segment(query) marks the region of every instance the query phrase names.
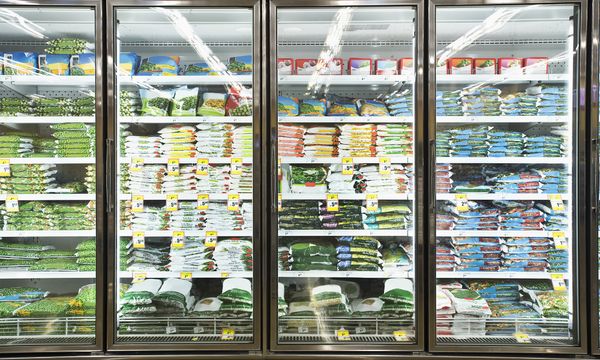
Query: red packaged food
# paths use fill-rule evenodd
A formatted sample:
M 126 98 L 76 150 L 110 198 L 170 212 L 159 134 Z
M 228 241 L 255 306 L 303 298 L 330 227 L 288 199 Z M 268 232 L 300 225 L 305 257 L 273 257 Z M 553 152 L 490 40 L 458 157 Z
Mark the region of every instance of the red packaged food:
M 295 62 L 296 74 L 299 75 L 310 75 L 314 72 L 316 71 L 317 59 L 296 59 Z
M 444 74 L 442 75 L 448 74 L 448 62 L 446 61 L 440 61 L 438 58 L 436 61 L 436 74 Z
M 413 59 L 411 58 L 401 58 L 398 63 L 399 73 L 402 75 L 408 75 L 413 74 L 414 70 L 413 63 Z
M 498 74 L 522 74 L 522 59 L 518 58 L 498 58 Z
M 497 69 L 496 60 L 495 58 L 475 58 L 473 61 L 474 65 L 473 66 L 473 74 L 496 74 Z
M 548 57 L 529 57 L 527 58 L 523 58 L 522 63 L 523 70 L 525 74 L 548 74 Z
M 451 74 L 457 75 L 457 74 L 461 75 L 472 74 L 473 58 L 450 58 L 448 61 L 448 73 Z
M 378 59 L 376 60 L 375 61 L 375 74 L 378 75 L 396 75 L 399 73 L 398 68 L 398 61 L 393 59 Z
M 342 75 L 343 73 L 344 67 L 344 63 L 343 59 L 339 58 L 333 58 L 328 62 L 327 66 L 321 69 L 321 73 L 323 74 L 334 75 Z
M 292 75 L 295 73 L 294 64 L 294 60 L 291 58 L 278 58 L 277 61 L 277 66 L 278 74 L 281 75 Z
M 348 74 L 353 75 L 371 75 L 372 60 L 369 58 L 349 58 L 348 63 Z

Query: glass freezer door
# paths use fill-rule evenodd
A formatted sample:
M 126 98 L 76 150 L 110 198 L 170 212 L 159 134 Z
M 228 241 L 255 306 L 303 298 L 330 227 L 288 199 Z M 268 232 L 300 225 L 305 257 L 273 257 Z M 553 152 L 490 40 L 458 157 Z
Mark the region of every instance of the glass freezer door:
M 117 183 L 117 275 L 119 287 L 116 297 L 116 344 L 149 343 L 160 344 L 249 344 L 255 341 L 254 313 L 258 302 L 254 301 L 253 260 L 256 222 L 253 216 L 254 198 L 255 113 L 253 23 L 253 8 L 119 8 L 115 10 L 116 139 Z
M 94 345 L 96 341 L 96 148 L 96 78 L 95 73 L 96 9 L 89 7 L 9 7 L 0 7 L 0 327 L 0 346 L 49 345 L 59 347 Z
M 435 200 L 436 327 L 437 345 L 503 345 L 552 347 L 578 344 L 577 331 L 577 237 L 576 181 L 578 114 L 578 50 L 579 8 L 573 5 L 534 5 L 528 6 L 436 6 L 435 97 Z
M 415 310 L 414 269 L 415 233 L 413 223 L 415 205 L 414 146 L 415 24 L 416 8 L 412 7 L 366 7 L 281 8 L 277 9 L 277 174 L 277 212 L 278 308 L 278 345 L 336 344 L 340 347 L 361 344 L 374 346 L 415 344 Z

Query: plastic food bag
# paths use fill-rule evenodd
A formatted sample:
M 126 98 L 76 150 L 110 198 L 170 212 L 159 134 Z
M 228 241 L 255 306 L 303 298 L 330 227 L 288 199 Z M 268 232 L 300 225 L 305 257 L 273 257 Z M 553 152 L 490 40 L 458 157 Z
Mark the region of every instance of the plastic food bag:
M 121 300 L 123 304 L 135 305 L 152 304 L 152 299 L 157 293 L 162 284 L 162 281 L 157 279 L 147 279 L 141 282 L 133 284 L 128 290 L 122 297 Z
M 326 99 L 308 99 L 306 100 L 302 100 L 300 107 L 300 116 L 325 116 L 326 110 Z
M 138 72 L 138 75 L 145 76 L 176 76 L 178 73 L 180 58 L 177 56 L 150 56 L 150 57 L 143 59 L 140 64 Z
M 41 73 L 56 75 L 69 75 L 70 55 L 59 54 L 55 55 L 49 54 L 44 54 L 38 56 L 38 65 Z
M 140 96 L 142 100 L 141 116 L 167 116 L 169 109 L 173 96 L 173 90 L 164 91 L 158 90 L 152 90 L 140 89 Z
M 190 64 L 185 67 L 184 75 L 195 76 L 218 75 L 218 73 L 211 68 L 207 63 L 202 62 L 200 63 L 196 63 Z
M 10 53 L 4 53 L 4 59 L 3 63 L 4 71 L 4 75 L 31 75 L 35 73 L 38 66 L 38 57 L 36 53 L 32 52 L 14 52 Z
M 209 318 L 218 317 L 220 308 L 222 303 L 218 298 L 214 297 L 206 298 L 200 300 L 196 303 L 194 307 L 191 315 L 195 317 L 200 317 Z
M 246 279 L 238 278 L 230 278 L 223 281 L 223 289 L 222 294 L 217 297 L 224 303 L 240 303 L 250 305 L 253 303 L 252 298 L 252 293 L 251 284 L 250 280 Z
M 387 303 L 392 303 L 413 304 L 414 300 L 413 293 L 413 285 L 411 281 L 407 279 L 390 279 L 386 280 L 384 288 L 384 294 L 379 297 Z
M 95 75 L 95 54 L 83 53 L 85 54 L 72 55 L 70 61 L 70 74 L 73 76 Z
M 278 116 L 297 116 L 299 113 L 299 103 L 297 98 L 278 96 Z
M 120 53 L 119 58 L 119 72 L 123 75 L 134 75 L 139 66 L 141 57 L 134 53 Z
M 253 62 L 252 55 L 244 55 L 242 56 L 231 57 L 227 66 L 228 69 L 231 73 L 240 75 L 243 74 L 252 74 L 252 68 Z
M 389 114 L 386 107 L 384 103 L 376 100 L 366 100 L 358 99 L 357 103 L 359 110 L 360 116 L 388 116 Z
M 228 97 L 226 103 L 225 108 L 227 116 L 252 116 L 252 107 L 253 103 L 252 101 L 252 97 L 244 97 L 237 94 L 231 93 Z
M 198 107 L 197 114 L 203 116 L 225 116 L 225 107 L 227 95 L 222 93 L 204 93 L 202 97 L 203 101 L 202 106 Z
M 175 89 L 175 93 L 174 98 L 172 104 L 170 115 L 173 116 L 194 116 L 196 113 L 196 108 L 198 100 L 198 96 L 199 88 L 195 87 L 193 88 L 189 88 L 186 86 Z
M 358 114 L 355 103 L 354 99 L 338 97 L 334 97 L 330 103 L 328 107 L 328 116 L 358 116 Z

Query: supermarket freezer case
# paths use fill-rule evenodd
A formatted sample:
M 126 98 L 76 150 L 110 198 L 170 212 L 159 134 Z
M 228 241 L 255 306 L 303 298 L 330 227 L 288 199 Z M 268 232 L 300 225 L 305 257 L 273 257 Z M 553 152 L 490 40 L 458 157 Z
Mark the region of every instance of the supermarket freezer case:
M 424 120 L 422 108 L 423 100 L 423 2 L 399 1 L 274 1 L 270 3 L 269 22 L 269 54 L 277 54 L 270 57 L 269 72 L 269 149 L 268 207 L 270 211 L 269 286 L 270 349 L 276 352 L 314 351 L 318 352 L 355 351 L 387 352 L 418 351 L 424 348 L 425 327 L 423 241 L 423 156 Z M 408 228 L 383 230 L 350 230 L 346 228 L 294 227 L 294 221 L 285 225 L 280 217 L 286 207 L 308 201 L 324 201 L 329 197 L 343 209 L 345 203 L 357 206 L 370 199 L 370 211 L 380 204 L 410 204 L 413 222 Z M 334 126 L 391 126 L 412 127 L 414 153 L 404 157 L 375 152 L 343 154 L 343 150 L 318 154 L 308 150 L 311 135 L 304 138 L 305 151 L 293 146 L 291 153 L 289 142 L 294 136 L 280 128 L 282 124 L 294 129 L 327 128 Z M 322 246 L 328 249 L 337 238 L 358 239 L 362 236 L 380 245 L 402 244 L 412 250 L 410 265 L 381 271 L 372 266 L 345 268 L 315 262 L 301 263 L 300 248 Z M 358 168 L 383 168 L 389 163 L 398 172 L 408 163 L 413 162 L 412 185 L 409 190 L 372 191 L 333 190 L 328 182 L 313 184 L 311 179 L 290 186 L 291 172 L 294 166 L 302 172 L 312 167 L 327 168 L 330 175 L 336 166 L 347 165 L 343 173 L 353 172 L 358 175 Z M 346 307 L 346 296 L 355 301 L 351 307 L 358 306 L 357 297 L 365 298 L 363 303 L 381 307 L 380 295 L 399 278 L 403 286 L 413 281 L 414 317 L 379 316 L 377 310 L 364 317 L 345 311 L 335 314 L 325 312 L 337 306 Z M 337 95 L 355 98 L 382 98 L 386 94 L 412 97 L 404 104 L 415 104 L 410 111 L 381 117 L 355 113 L 347 116 L 329 116 L 330 105 L 323 102 L 326 95 Z M 325 307 L 305 305 L 316 300 L 316 288 L 338 290 L 342 300 L 338 305 Z M 372 70 L 349 70 L 352 55 L 370 58 Z M 297 98 L 303 99 L 296 112 L 283 117 L 290 104 L 281 102 Z M 293 263 L 282 265 L 282 252 L 289 247 L 297 254 Z M 383 61 L 377 63 L 381 71 L 375 71 L 375 59 L 387 60 L 388 70 L 383 69 Z M 405 73 L 400 76 L 400 58 L 404 58 Z M 304 209 L 292 209 L 300 218 Z M 359 290 L 349 294 L 346 285 Z M 322 190 L 311 193 L 313 186 Z M 387 110 L 372 115 L 388 114 Z M 337 209 L 331 209 L 334 216 Z
M 112 211 L 109 217 L 109 253 L 108 264 L 112 264 L 108 277 L 109 294 L 107 317 L 107 348 L 112 351 L 255 351 L 260 349 L 262 312 L 261 247 L 265 239 L 261 233 L 262 180 L 261 152 L 262 110 L 259 104 L 261 98 L 260 45 L 261 6 L 259 1 L 179 1 L 174 5 L 160 1 L 109 1 L 107 5 L 108 73 L 108 141 L 114 145 L 110 153 L 111 189 L 108 193 Z M 132 128 L 129 134 L 144 135 L 164 127 L 197 126 L 245 127 L 246 151 L 252 151 L 243 155 L 215 155 L 198 157 L 177 155 L 143 160 L 151 166 L 169 162 L 170 171 L 174 157 L 177 171 L 196 166 L 196 176 L 208 176 L 208 172 L 214 165 L 229 166 L 240 174 L 228 173 L 231 178 L 237 177 L 239 183 L 250 180 L 251 192 L 233 194 L 211 193 L 207 183 L 199 183 L 198 190 L 184 193 L 172 189 L 169 194 L 139 190 L 123 191 L 124 178 L 121 172 L 133 159 L 130 155 L 127 162 L 121 150 L 124 125 Z M 216 202 L 230 211 L 249 211 L 252 218 L 243 218 L 245 229 L 218 230 L 195 228 L 142 231 L 142 241 L 152 245 L 152 238 L 161 238 L 174 249 L 187 247 L 191 235 L 195 238 L 196 246 L 215 249 L 224 237 L 231 245 L 242 244 L 236 237 L 252 241 L 251 245 L 242 248 L 251 253 L 244 269 L 220 267 L 185 267 L 177 271 L 163 267 L 152 271 L 122 267 L 121 238 L 128 238 L 133 250 L 141 248 L 139 243 L 133 248 L 133 238 L 138 239 L 140 231 L 122 229 L 121 205 L 125 201 L 136 200 L 141 196 L 146 201 L 163 204 L 174 196 L 178 205 L 187 200 L 199 203 L 195 209 L 212 208 Z M 141 316 L 137 314 L 122 316 L 118 312 L 121 308 L 119 291 L 122 283 L 140 283 L 157 279 L 166 282 L 192 281 L 194 294 L 198 299 L 213 296 L 202 305 L 221 303 L 216 288 L 226 291 L 224 283 L 239 284 L 232 289 L 250 298 L 251 303 L 228 302 L 230 317 L 221 317 L 212 312 L 190 315 L 192 309 L 188 307 L 187 315 Z M 138 89 L 167 89 L 183 85 L 201 86 L 200 97 L 211 90 L 222 92 L 223 87 L 240 90 L 237 105 L 219 113 L 192 114 L 188 117 L 154 113 L 144 116 L 134 111 L 123 114 L 123 89 L 134 95 Z M 182 54 L 182 61 L 198 57 L 192 50 L 201 55 L 196 66 L 185 68 L 186 75 L 172 76 L 146 76 L 139 73 L 136 65 L 127 69 L 132 73 L 119 73 L 121 49 L 138 53 L 143 57 Z M 144 26 L 158 26 L 164 29 L 158 37 L 146 37 Z M 197 105 L 206 104 L 210 112 L 210 104 L 220 104 L 207 97 Z M 140 22 L 134 19 L 137 10 L 146 14 Z M 202 22 L 208 24 L 204 32 L 194 31 L 193 27 L 202 26 Z M 218 31 L 210 30 L 210 24 L 221 26 Z M 185 23 L 189 29 L 169 25 Z M 213 135 L 214 139 L 225 139 L 226 135 Z M 223 223 L 228 223 L 228 215 L 223 214 Z M 221 69 L 228 57 L 230 63 Z M 143 68 L 152 72 L 152 66 Z M 175 21 L 180 16 L 183 21 Z M 228 67 L 235 63 L 236 68 Z
M 587 20 L 588 2 L 567 3 L 562 17 L 565 34 L 541 44 L 535 28 L 515 30 L 510 37 L 505 35 L 512 22 L 521 26 L 536 19 L 535 12 L 547 10 L 547 19 L 561 20 L 559 1 L 518 3 L 513 1 L 465 2 L 432 1 L 429 8 L 429 104 L 429 158 L 431 163 L 429 208 L 430 212 L 428 260 L 436 269 L 429 274 L 429 341 L 431 352 L 584 353 L 587 348 L 586 262 L 584 257 L 586 230 L 582 219 L 586 213 L 585 141 L 586 121 L 585 105 Z M 505 184 L 512 174 L 518 178 L 534 169 L 550 169 L 564 159 L 533 157 L 550 155 L 545 151 L 537 151 L 536 140 L 553 134 L 553 122 L 566 127 L 561 134 L 572 141 L 565 151 L 567 174 L 561 176 L 569 181 L 569 189 L 532 183 L 525 185 Z M 517 210 L 503 210 L 513 206 L 538 209 L 573 219 L 563 227 L 527 224 L 528 220 L 513 221 L 510 214 Z M 537 107 L 528 108 L 529 95 L 544 97 L 549 88 L 558 89 L 570 107 L 568 111 L 544 108 L 548 103 L 534 101 Z M 530 244 L 544 260 L 522 258 Z M 562 298 L 561 311 L 550 312 L 558 302 L 548 305 L 554 294 Z M 550 254 L 565 250 L 569 255 L 543 258 L 545 250 Z M 540 200 L 548 201 L 547 207 L 533 202 Z M 519 107 L 509 102 L 519 96 Z M 529 115 L 556 115 L 537 119 Z M 546 68 L 534 65 L 541 58 Z M 530 141 L 524 148 L 519 144 L 526 138 Z M 564 200 L 566 213 L 559 214 Z M 547 232 L 524 231 L 544 228 Z M 528 16 L 519 16 L 520 11 L 528 12 Z M 492 139 L 500 134 L 507 139 Z M 564 53 L 560 52 L 560 46 L 566 46 Z
M 600 277 L 599 272 L 598 241 L 598 221 L 599 177 L 598 145 L 599 117 L 599 97 L 598 86 L 600 86 L 599 75 L 599 65 L 600 57 L 598 43 L 600 28 L 598 21 L 592 20 L 591 32 L 590 62 L 588 66 L 590 77 L 587 81 L 591 84 L 586 102 L 589 109 L 589 130 L 587 139 L 588 151 L 590 155 L 588 179 L 590 189 L 588 206 L 589 210 L 588 227 L 590 242 L 588 249 L 589 274 L 590 320 L 590 343 L 591 353 L 595 355 L 600 354 L 600 319 L 598 310 L 600 305 L 598 294 Z M 597 19 L 600 9 L 598 2 L 591 2 L 591 19 Z
M 44 297 L 31 297 L 19 312 L 3 312 L 1 346 L 2 353 L 24 353 L 87 352 L 103 350 L 104 340 L 104 248 L 104 159 L 103 60 L 103 7 L 101 1 L 39 1 L 17 4 L 12 1 L 0 1 L 4 24 L 15 31 L 6 31 L 6 36 L 16 38 L 2 38 L 3 52 L 12 51 L 13 69 L 0 76 L 0 91 L 5 99 L 29 99 L 34 106 L 37 98 L 62 98 L 75 104 L 75 99 L 87 97 L 85 113 L 71 114 L 78 117 L 64 117 L 67 113 L 33 113 L 35 109 L 21 108 L 22 112 L 3 112 L 2 119 L 3 135 L 15 131 L 27 131 L 40 136 L 53 126 L 72 126 L 95 130 L 95 136 L 90 134 L 88 146 L 96 150 L 86 158 L 75 158 L 68 155 L 48 152 L 33 157 L 3 155 L 3 180 L 9 181 L 20 170 L 56 166 L 56 178 L 63 182 L 67 180 L 81 180 L 82 170 L 89 186 L 86 194 L 69 194 L 62 191 L 52 194 L 39 188 L 25 191 L 4 188 L 2 197 L 3 207 L 11 200 L 15 211 L 21 206 L 27 206 L 37 201 L 51 201 L 55 204 L 95 203 L 95 212 L 90 213 L 90 221 L 96 224 L 91 229 L 70 231 L 56 227 L 52 230 L 2 229 L 3 246 L 22 246 L 25 251 L 37 243 L 46 244 L 37 249 L 48 249 L 58 255 L 57 247 L 64 253 L 78 251 L 80 244 L 86 243 L 82 237 L 87 238 L 89 265 L 75 269 L 69 264 L 70 272 L 57 265 L 54 271 L 48 263 L 54 260 L 45 260 L 38 256 L 30 268 L 23 267 L 3 272 L 3 288 L 12 287 L 14 296 L 20 296 L 17 290 L 24 286 L 33 289 L 42 289 Z M 91 55 L 77 55 L 80 72 L 71 77 L 64 73 L 57 74 L 52 68 L 34 67 L 22 73 L 15 55 L 25 51 L 49 52 L 49 42 L 62 36 L 84 38 L 90 50 L 76 49 Z M 87 302 L 88 308 L 82 311 L 57 313 L 67 308 L 56 307 L 48 313 L 38 312 L 43 309 L 42 302 L 51 303 L 58 296 L 76 296 L 79 286 L 86 285 L 93 305 Z M 65 23 L 78 24 L 79 28 L 66 28 L 53 24 L 53 17 L 59 17 Z M 11 68 L 9 58 L 3 54 L 2 61 L 5 69 Z M 76 48 L 72 48 L 62 54 L 73 54 Z M 85 167 L 96 172 L 86 174 Z M 49 59 L 49 55 L 43 55 L 44 61 Z M 74 70 L 73 64 L 66 64 Z M 84 57 L 88 65 L 83 65 Z M 47 267 L 40 265 L 45 261 Z

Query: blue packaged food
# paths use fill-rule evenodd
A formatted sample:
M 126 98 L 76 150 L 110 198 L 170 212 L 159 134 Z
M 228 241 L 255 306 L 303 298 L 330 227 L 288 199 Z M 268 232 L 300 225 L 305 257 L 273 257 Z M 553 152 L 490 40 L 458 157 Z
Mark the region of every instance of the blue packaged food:
M 31 52 L 14 52 L 10 53 L 4 53 L 4 61 L 3 65 L 4 69 L 4 75 L 31 75 L 35 73 L 38 66 L 38 58 L 37 53 Z
M 360 99 L 356 101 L 359 111 L 360 116 L 385 116 L 389 115 L 388 111 L 384 103 L 376 100 L 366 100 Z
M 150 57 L 143 59 L 140 64 L 138 72 L 138 75 L 143 76 L 174 76 L 178 75 L 180 58 L 177 56 L 150 56 Z
M 301 102 L 299 110 L 299 114 L 302 116 L 325 116 L 326 110 L 326 99 L 306 99 Z
M 140 61 L 140 57 L 135 53 L 120 53 L 119 58 L 119 63 L 118 67 L 120 75 L 134 75 L 139 66 Z
M 85 53 L 82 54 L 72 55 L 70 61 L 70 74 L 73 76 L 95 75 L 95 54 Z
M 69 75 L 70 55 L 62 54 L 43 54 L 38 56 L 38 61 L 39 69 L 40 73 L 48 75 Z
M 358 114 L 355 103 L 355 100 L 350 98 L 335 97 L 328 103 L 328 116 L 358 116 Z
M 298 99 L 296 98 L 282 96 L 278 96 L 278 116 L 298 116 L 299 112 L 299 106 Z
M 240 75 L 243 74 L 251 74 L 253 69 L 253 60 L 252 55 L 245 55 L 241 56 L 229 57 L 229 62 L 227 66 L 228 69 L 231 73 Z
M 211 68 L 207 63 L 203 62 L 198 62 L 200 63 L 195 63 L 187 65 L 185 68 L 184 75 L 195 76 L 199 76 L 218 75 L 218 72 Z

